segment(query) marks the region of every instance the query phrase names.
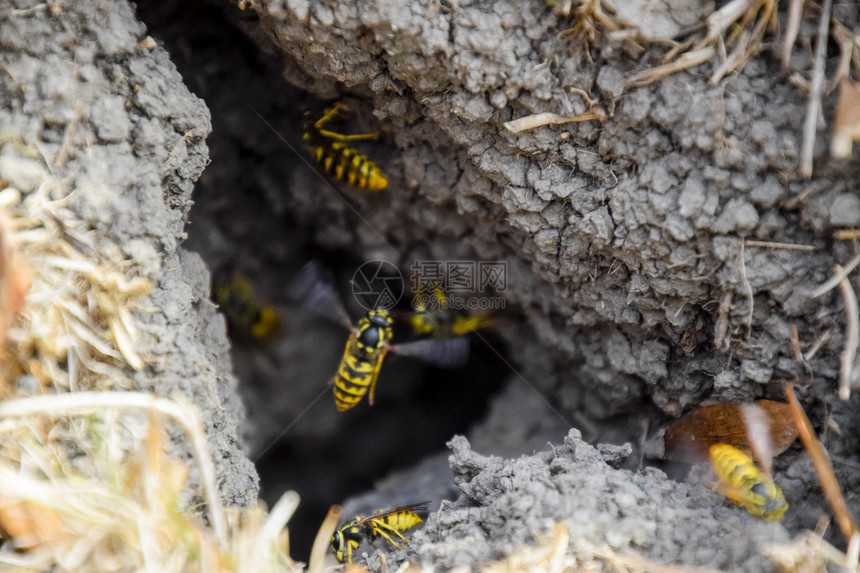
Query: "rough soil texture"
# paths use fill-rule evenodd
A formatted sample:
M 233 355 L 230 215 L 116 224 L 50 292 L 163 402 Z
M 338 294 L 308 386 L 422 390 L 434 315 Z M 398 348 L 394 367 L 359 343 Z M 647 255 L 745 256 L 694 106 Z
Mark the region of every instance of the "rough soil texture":
M 614 469 L 606 461 L 617 464 L 625 457 L 619 448 L 604 448 L 601 452 L 584 442 L 577 430 L 571 430 L 563 444 L 531 456 L 506 459 L 474 453 L 466 439 L 458 435 L 448 444 L 452 451 L 450 464 L 460 496 L 456 502 L 444 505 L 414 537 L 419 562 L 435 565 L 441 569 L 498 559 L 511 554 L 535 532 L 547 532 L 551 523 L 564 522 L 571 537 L 571 552 L 583 563 L 595 559 L 597 550 L 607 547 L 621 554 L 635 554 L 659 563 L 675 562 L 733 571 L 766 571 L 768 560 L 761 555 L 761 545 L 788 540 L 787 532 L 780 524 L 763 522 L 723 504 L 719 496 L 703 488 L 674 482 L 653 467 L 641 472 Z
M 644 88 L 624 90 L 623 78 L 655 62 L 618 44 L 558 35 L 572 25 L 541 2 L 253 2 L 259 22 L 229 6 L 202 4 L 206 18 L 160 3 L 141 3 L 141 18 L 157 24 L 190 85 L 217 112 L 211 165 L 205 169 L 210 119 L 204 105 L 187 91 L 163 48 L 138 44 L 147 35 L 126 3 L 90 0 L 49 12 L 45 4 L 17 2 L 0 7 L 1 131 L 38 144 L 52 160 L 63 147 L 71 151 L 61 171 L 75 177 L 81 192 L 74 208 L 121 248 L 156 286 L 147 311 L 137 310 L 148 364 L 136 383 L 166 396 L 179 389 L 203 408 L 226 502 L 247 505 L 256 495 L 256 471 L 238 449 L 236 429 L 242 418 L 221 318 L 208 298 L 208 266 L 223 277 L 239 267 L 253 278 L 263 301 L 285 302 L 286 284 L 310 249 L 336 250 L 349 262 L 383 258 L 408 267 L 413 259 L 506 261 L 508 270 L 505 317 L 496 330 L 518 372 L 494 370 L 495 353 L 480 358 L 465 380 L 432 371 L 425 375 L 414 363 L 387 358 L 376 406 L 339 415 L 324 387 L 344 346 L 345 332 L 286 308 L 286 334 L 268 343 L 234 337 L 236 366 L 254 422 L 247 434 L 257 458 L 273 438 L 286 431 L 293 440 L 268 462 L 288 486 L 321 505 L 341 501 L 345 483 L 367 488 L 393 467 L 415 466 L 382 482 L 378 491 L 345 507 L 346 515 L 411 502 L 457 498 L 414 535 L 409 557 L 444 567 L 509 555 L 558 520 L 565 523 L 583 555 L 599 543 L 666 562 L 755 570 L 765 567 L 756 555 L 761 543 L 786 539 L 783 526 L 760 523 L 700 486 L 679 485 L 653 469 L 636 473 L 614 468 L 568 428 L 580 427 L 588 440 L 634 444 L 636 454 L 614 463 L 636 467 L 644 431 L 707 400 L 782 399 L 782 382 L 794 380 L 816 424 L 828 413 L 843 434 L 826 438 L 832 454 L 857 462 L 856 394 L 847 404 L 834 399 L 845 319 L 838 291 L 814 300 L 808 294 L 854 255 L 851 245 L 831 239 L 834 229 L 860 225 L 858 163 L 829 163 L 825 132 L 818 137 L 815 178 L 805 182 L 796 169 L 806 93 L 786 81 L 768 52 L 716 86 L 709 85 L 710 63 Z M 377 195 L 345 189 L 346 202 L 288 149 L 301 147 L 301 114 L 316 103 L 275 76 L 282 70 L 290 82 L 325 100 L 342 99 L 354 112 L 346 121 L 349 132 L 381 130 L 382 137 L 365 148 L 390 176 L 390 189 Z M 795 450 L 778 459 L 775 473 L 791 505 L 784 526 L 793 533 L 811 527 L 825 510 L 807 460 Z M 502 124 L 541 111 L 572 115 L 588 109 L 575 89 L 585 91 L 612 115 L 608 120 L 539 128 L 513 136 Z M 669 30 L 689 27 L 714 8 L 705 1 L 689 9 L 659 4 L 649 26 Z M 442 447 L 455 431 L 467 433 L 479 456 L 458 437 L 449 470 L 440 454 L 419 464 L 420 452 Z M 820 350 L 802 366 L 790 347 L 791 325 L 797 325 L 803 350 L 828 333 Z M 181 249 L 192 184 L 200 176 L 189 242 L 206 260 Z M 860 486 L 860 471 L 837 463 L 837 476 L 848 493 Z M 835 16 L 851 28 L 860 22 L 856 5 L 836 3 Z M 744 245 L 748 239 L 810 245 L 812 252 Z M 482 421 L 474 404 L 503 383 Z M 727 301 L 725 334 L 715 341 L 721 299 Z M 801 46 L 792 64 L 806 73 L 810 61 Z M 625 22 L 643 19 L 617 3 Z M 314 533 L 321 514 L 295 536 Z M 823 107 L 831 119 L 834 100 L 828 96 Z M 808 42 L 812 20 L 801 31 Z
M 452 452 L 448 460 L 458 496 L 453 502 L 444 502 L 412 536 L 409 551 L 391 552 L 388 556 L 389 563 L 407 557 L 416 562 L 446 570 L 463 565 L 486 563 L 514 554 L 537 533 L 545 537 L 555 523 L 565 523 L 571 539 L 570 551 L 581 566 L 610 552 L 636 556 L 657 563 L 679 563 L 719 570 L 762 571 L 771 568 L 763 553 L 768 544 L 786 542 L 790 537 L 783 525 L 760 521 L 724 502 L 722 498 L 701 485 L 689 485 L 668 479 L 664 473 L 651 467 L 637 473 L 617 468 L 631 452 L 631 447 L 601 446 L 596 449 L 582 440 L 579 432 L 572 429 L 559 446 L 550 446 L 540 453 L 509 458 L 482 455 L 473 451 L 468 440 L 456 435 L 448 445 Z M 431 497 L 437 493 L 427 476 L 440 460 L 430 460 L 412 474 L 425 476 L 423 481 L 408 484 Z M 381 486 L 376 494 L 361 500 L 363 505 L 383 500 L 399 503 L 395 487 Z M 379 557 L 373 551 L 367 560 L 371 568 L 379 567 Z M 391 481 L 402 484 L 409 475 L 395 475 Z
M 380 126 L 390 154 L 381 159 L 392 181 L 387 195 L 348 194 L 362 221 L 351 225 L 349 209 L 313 177 L 297 170 L 293 191 L 316 214 L 315 242 L 371 258 L 397 251 L 393 259 L 500 260 L 508 261 L 508 304 L 524 317 L 500 328 L 524 380 L 551 403 L 563 419 L 595 429 L 593 434 L 638 441 L 654 404 L 664 416 L 677 416 L 706 400 L 783 399 L 782 383 L 795 381 L 817 423 L 828 413 L 842 428 L 842 437 L 828 436 L 828 447 L 838 456 L 855 459 L 856 423 L 848 416 L 859 398 L 842 403 L 834 399 L 845 320 L 838 291 L 814 300 L 808 295 L 854 254 L 851 245 L 832 239 L 835 229 L 860 225 L 857 162 L 831 162 L 827 156 L 827 132 L 819 132 L 814 179 L 803 180 L 796 171 L 807 94 L 785 80 L 776 60 L 766 52 L 715 86 L 708 84 L 712 63 L 668 77 L 646 88 L 624 89 L 623 79 L 657 61 L 617 44 L 560 34 L 573 25 L 540 2 L 362 2 L 252 1 L 271 40 L 283 51 L 286 78 L 325 99 L 353 96 L 355 132 Z M 785 520 L 792 528 L 812 527 L 822 500 L 807 495 L 815 480 L 796 453 L 777 464 L 778 473 L 788 464 L 786 491 L 799 508 Z M 542 111 L 571 116 L 588 108 L 576 90 L 584 90 L 613 116 L 607 120 L 540 128 L 515 135 L 503 128 L 504 122 Z M 685 11 L 664 4 L 656 7 L 663 25 L 682 30 L 714 9 L 705 1 Z M 804 351 L 821 339 L 824 345 L 803 365 L 791 349 L 791 327 L 796 325 Z M 858 25 L 857 5 L 838 3 L 833 12 L 848 27 Z M 748 245 L 749 239 L 810 246 L 809 251 Z M 848 492 L 857 479 L 856 471 L 843 464 L 836 471 Z M 792 65 L 808 74 L 809 55 L 799 42 Z M 617 4 L 621 20 L 640 21 L 623 1 Z M 831 119 L 835 100 L 828 96 L 823 107 Z M 508 427 L 530 423 L 518 417 Z
M 219 475 L 222 498 L 231 505 L 253 504 L 258 491 L 256 470 L 239 448 L 236 429 L 244 414 L 230 366 L 224 322 L 209 299 L 207 270 L 199 256 L 180 249 L 194 183 L 209 160 L 205 139 L 211 127 L 207 107 L 188 91 L 164 49 L 145 45 L 146 31 L 127 2 L 91 1 L 57 4 L 54 13 L 38 2 L 7 2 L 0 6 L 0 136 L 0 157 L 12 166 L 22 145 L 37 147 L 56 178 L 68 178 L 75 191 L 68 207 L 99 231 L 100 243 L 89 247 L 97 251 L 121 250 L 129 261 L 129 275 L 143 277 L 153 282 L 153 292 L 134 313 L 141 338 L 138 349 L 147 364 L 140 372 L 129 373 L 137 388 L 170 397 L 179 391 L 201 409 Z
M 575 372 L 582 383 L 553 388 L 553 380 L 540 381 L 570 408 L 580 407 L 598 419 L 623 411 L 647 398 L 674 416 L 705 398 L 782 397 L 779 382 L 807 375 L 789 351 L 790 325 L 796 324 L 808 345 L 828 329 L 833 335 L 809 365 L 820 381 L 832 383 L 841 346 L 837 292 L 815 301 L 808 294 L 831 274 L 833 262 L 846 262 L 850 247 L 831 241 L 832 230 L 860 223 L 860 205 L 855 209 L 857 167 L 849 163 L 832 165 L 820 154 L 814 181 L 802 181 L 794 172 L 806 95 L 779 78 L 770 58 L 753 60 L 719 87 L 710 86 L 704 73 L 678 73 L 651 87 L 624 91 L 622 81 L 636 66 L 627 53 L 612 45 L 601 51 L 601 64 L 591 64 L 583 42 L 557 35 L 569 25 L 540 2 L 455 4 L 379 2 L 356 5 L 297 2 L 256 2 L 264 26 L 293 63 L 309 76 L 304 83 L 322 98 L 347 92 L 362 95 L 400 153 L 387 169 L 393 180 L 385 208 L 362 213 L 370 225 L 391 243 L 407 247 L 420 242 L 441 259 L 508 259 L 511 267 L 509 301 L 521 309 L 544 347 L 551 350 L 561 373 Z M 607 110 L 615 98 L 615 116 L 606 121 L 542 128 L 514 135 L 501 127 L 505 121 L 547 111 L 569 116 L 587 110 L 584 100 L 570 89 L 585 90 Z M 329 241 L 367 254 L 379 249 L 379 236 L 362 225 Z M 715 351 L 714 327 L 722 295 L 733 295 L 722 352 Z M 814 246 L 815 252 L 742 246 L 747 238 Z M 333 196 L 323 215 L 344 207 Z M 374 200 L 351 194 L 357 203 Z M 823 133 L 818 148 L 827 149 Z M 308 188 L 317 197 L 332 197 Z

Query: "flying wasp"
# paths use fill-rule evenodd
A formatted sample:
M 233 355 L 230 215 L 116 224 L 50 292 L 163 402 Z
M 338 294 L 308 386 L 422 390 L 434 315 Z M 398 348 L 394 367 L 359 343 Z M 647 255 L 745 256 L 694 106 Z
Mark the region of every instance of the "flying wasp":
M 351 330 L 343 356 L 331 383 L 337 409 L 342 412 L 355 407 L 368 392 L 370 405 L 374 404 L 375 386 L 386 354 L 391 351 L 401 355 L 416 358 L 437 366 L 452 368 L 462 366 L 468 358 L 469 344 L 467 338 L 430 339 L 413 341 L 395 345 L 391 343 L 394 332 L 394 319 L 387 309 L 371 309 L 354 327 L 331 281 L 326 280 L 319 265 L 310 262 L 295 278 L 290 289 L 292 298 L 299 301 L 301 306 L 333 319 Z
M 735 447 L 724 444 L 715 444 L 710 447 L 710 462 L 718 478 L 715 490 L 727 497 L 737 505 L 745 508 L 753 515 L 769 521 L 781 521 L 788 507 L 782 491 L 771 478 L 760 471 L 751 458 Z
M 340 411 L 344 411 L 356 405 L 369 390 L 369 401 L 372 406 L 374 399 L 375 387 L 384 357 L 390 348 L 389 342 L 393 335 L 393 321 L 388 310 L 370 310 L 360 321 L 348 339 L 343 358 L 332 381 L 336 407 Z
M 407 544 L 408 540 L 402 533 L 422 523 L 422 519 L 416 512 L 426 511 L 429 502 L 422 502 L 401 506 L 390 510 L 380 511 L 366 517 L 357 516 L 335 532 L 330 541 L 330 546 L 339 562 L 352 563 L 352 552 L 358 548 L 362 540 L 367 540 L 372 546 L 374 541 L 380 537 L 384 538 L 398 549 L 403 547 L 392 538 L 392 534 Z
M 278 334 L 281 328 L 281 323 L 276 311 L 272 306 L 259 304 L 255 293 L 253 284 L 244 274 L 237 273 L 227 282 L 222 284 L 215 289 L 215 300 L 231 325 L 242 332 L 251 334 L 254 338 L 263 339 L 270 338 Z
M 344 135 L 324 128 L 325 124 L 338 115 L 345 108 L 341 102 L 326 110 L 323 116 L 316 120 L 306 114 L 307 120 L 305 124 L 304 139 L 311 148 L 316 161 L 330 174 L 336 179 L 369 191 L 384 190 L 388 184 L 388 178 L 381 169 L 366 156 L 349 146 L 346 142 L 378 138 L 378 132 L 360 134 Z
M 390 313 L 383 309 L 369 310 L 352 331 L 345 348 L 343 357 L 336 373 L 331 382 L 336 406 L 340 412 L 353 408 L 369 391 L 369 404 L 374 405 L 375 388 L 385 354 L 391 350 L 401 355 L 414 357 L 441 367 L 457 367 L 465 363 L 468 353 L 468 340 L 464 338 L 456 338 L 420 340 L 396 345 L 390 344 L 393 334 L 393 320 Z
M 439 286 L 434 286 L 432 295 L 424 294 L 423 289 L 419 289 L 415 294 L 413 306 L 416 311 L 408 316 L 408 321 L 414 334 L 431 336 L 437 338 L 446 338 L 466 335 L 471 332 L 491 326 L 494 322 L 491 313 L 481 313 L 469 316 L 461 315 L 448 308 L 448 299 L 443 289 Z M 446 310 L 438 311 L 430 310 L 429 306 L 435 306 Z

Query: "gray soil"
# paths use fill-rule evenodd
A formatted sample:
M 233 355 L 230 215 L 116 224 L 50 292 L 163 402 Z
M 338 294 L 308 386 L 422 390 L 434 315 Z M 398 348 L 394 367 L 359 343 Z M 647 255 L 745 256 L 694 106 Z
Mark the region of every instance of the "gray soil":
M 641 445 L 649 433 L 705 401 L 783 400 L 782 384 L 792 382 L 831 454 L 850 507 L 859 509 L 857 393 L 846 403 L 835 398 L 846 316 L 838 289 L 814 300 L 809 294 L 856 254 L 852 243 L 833 239 L 835 229 L 860 226 L 860 163 L 829 159 L 827 129 L 817 136 L 814 178 L 802 179 L 797 168 L 806 92 L 789 82 L 770 46 L 715 86 L 707 82 L 716 62 L 675 74 L 645 88 L 624 88 L 623 79 L 659 61 L 661 49 L 640 53 L 623 44 L 562 34 L 572 23 L 542 2 L 260 2 L 243 12 L 221 2 L 141 2 L 137 15 L 128 3 L 90 0 L 65 4 L 54 13 L 33 0 L 0 4 L 0 132 L 38 143 L 52 157 L 69 137 L 74 151 L 63 168 L 82 190 L 74 208 L 139 264 L 156 286 L 146 312 L 138 312 L 148 363 L 136 383 L 165 396 L 180 391 L 202 407 L 226 502 L 245 506 L 257 496 L 256 461 L 269 502 L 290 487 L 306 500 L 290 529 L 300 559 L 327 506 L 378 485 L 344 507 L 348 515 L 427 499 L 435 510 L 400 557 L 444 568 L 502 558 L 562 521 L 583 560 L 598 546 L 670 563 L 736 570 L 768 569 L 761 547 L 788 539 L 829 513 L 807 459 L 797 445 L 776 460 L 775 475 L 791 505 L 782 524 L 762 523 L 699 484 L 683 484 L 644 464 Z M 466 369 L 452 374 L 397 357 L 386 358 L 375 405 L 339 414 L 326 388 L 342 350 L 347 331 L 293 305 L 288 296 L 290 278 L 310 257 L 324 261 L 345 286 L 360 261 L 385 258 L 407 273 L 413 260 L 506 262 L 505 308 L 496 327 L 472 340 L 475 355 Z M 379 140 L 362 147 L 390 176 L 389 190 L 374 194 L 348 188 L 310 170 L 301 143 L 302 113 L 338 99 L 350 105 L 345 132 L 382 131 Z M 268 341 L 232 330 L 231 356 L 222 318 L 210 300 L 210 269 L 217 285 L 239 269 L 253 280 L 260 298 L 278 309 L 285 332 Z M 713 10 L 712 3 L 656 3 L 647 19 L 619 0 L 617 15 L 665 37 L 694 25 Z M 572 116 L 588 109 L 577 89 L 587 92 L 612 117 L 512 134 L 502 124 L 540 111 Z M 791 66 L 809 74 L 809 44 L 817 19 L 805 20 Z M 851 29 L 860 26 L 860 9 L 848 1 L 835 3 L 834 16 Z M 823 339 L 815 356 L 800 364 L 790 345 L 794 325 L 804 352 Z M 810 246 L 803 250 L 748 245 L 749 239 Z M 827 125 L 832 125 L 835 91 L 822 100 Z M 170 50 L 139 44 L 149 33 Z M 663 469 L 683 481 L 685 470 L 667 466 Z

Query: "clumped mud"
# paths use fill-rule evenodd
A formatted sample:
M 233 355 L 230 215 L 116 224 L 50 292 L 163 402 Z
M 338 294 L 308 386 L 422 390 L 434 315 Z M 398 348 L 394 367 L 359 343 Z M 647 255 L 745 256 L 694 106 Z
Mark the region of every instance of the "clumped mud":
M 779 524 L 762 522 L 730 507 L 717 495 L 700 486 L 685 485 L 668 479 L 660 470 L 650 469 L 640 472 L 615 469 L 606 462 L 618 462 L 618 449 L 606 447 L 596 449 L 583 441 L 577 430 L 571 430 L 561 445 L 552 446 L 534 455 L 506 459 L 474 453 L 466 439 L 457 435 L 448 445 L 452 452 L 450 464 L 460 496 L 431 517 L 422 531 L 415 534 L 418 561 L 446 568 L 498 559 L 513 553 L 523 541 L 538 532 L 547 536 L 552 523 L 563 522 L 571 537 L 571 552 L 582 564 L 596 558 L 607 547 L 620 554 L 634 554 L 658 563 L 681 562 L 689 565 L 737 571 L 759 571 L 767 569 L 767 561 L 761 554 L 761 545 L 788 540 L 788 532 Z
M 602 445 L 596 448 L 583 441 L 578 430 L 571 430 L 560 445 L 549 444 L 536 454 L 505 458 L 475 453 L 466 437 L 456 436 L 447 444 L 451 452 L 448 462 L 456 487 L 427 519 L 424 526 L 412 534 L 408 548 L 388 555 L 389 560 L 406 559 L 445 570 L 464 565 L 488 564 L 522 551 L 529 539 L 547 540 L 554 524 L 564 523 L 571 538 L 569 551 L 579 567 L 614 554 L 639 557 L 643 563 L 676 563 L 719 570 L 746 571 L 767 571 L 770 563 L 764 554 L 770 544 L 788 542 L 790 535 L 784 526 L 755 519 L 700 484 L 678 483 L 653 467 L 636 472 L 616 468 L 630 455 L 631 447 Z M 366 496 L 360 502 L 365 505 L 384 499 L 398 501 L 388 486 L 382 486 L 375 496 Z M 418 487 L 430 497 L 438 493 L 424 484 L 409 481 L 408 475 L 396 475 L 396 480 Z M 443 459 L 437 458 L 420 468 L 421 476 L 433 475 Z M 379 567 L 378 553 L 369 550 L 368 564 Z M 390 548 L 382 540 L 375 545 L 387 553 Z

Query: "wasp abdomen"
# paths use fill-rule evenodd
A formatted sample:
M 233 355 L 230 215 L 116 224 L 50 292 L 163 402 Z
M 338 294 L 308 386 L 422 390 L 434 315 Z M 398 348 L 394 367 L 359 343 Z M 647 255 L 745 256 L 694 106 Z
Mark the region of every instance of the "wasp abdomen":
M 411 511 L 404 511 L 383 517 L 381 520 L 388 528 L 398 531 L 405 531 L 410 529 L 423 522 L 423 520 L 415 513 Z
M 326 145 L 317 146 L 315 152 L 315 158 L 325 171 L 336 179 L 357 187 L 372 191 L 385 189 L 389 183 L 387 177 L 380 168 L 364 155 L 340 142 L 330 142 Z
M 363 360 L 355 356 L 345 355 L 334 378 L 334 395 L 336 406 L 339 411 L 344 411 L 356 405 L 367 392 L 369 386 L 374 379 L 375 366 L 372 362 Z
M 373 403 L 375 385 L 384 358 L 388 350 L 393 331 L 391 318 L 387 310 L 371 310 L 359 322 L 357 327 L 348 340 L 342 360 L 332 381 L 336 406 L 339 411 L 344 411 L 356 405 L 369 390 L 370 403 Z
M 778 521 L 782 519 L 788 506 L 782 491 L 771 478 L 760 471 L 751 458 L 735 447 L 724 444 L 717 444 L 710 447 L 710 460 L 718 479 L 717 490 L 730 499 L 737 505 L 746 508 L 752 515 L 771 521 Z
M 314 122 L 310 121 L 306 124 L 304 138 L 312 148 L 316 160 L 326 172 L 330 174 L 336 179 L 357 187 L 372 191 L 385 189 L 388 184 L 388 178 L 380 168 L 365 155 L 346 144 L 345 142 L 363 139 L 369 139 L 377 137 L 376 133 L 344 135 L 323 128 L 326 122 L 337 115 L 343 107 L 340 103 L 332 108 L 327 110 L 322 118 Z

